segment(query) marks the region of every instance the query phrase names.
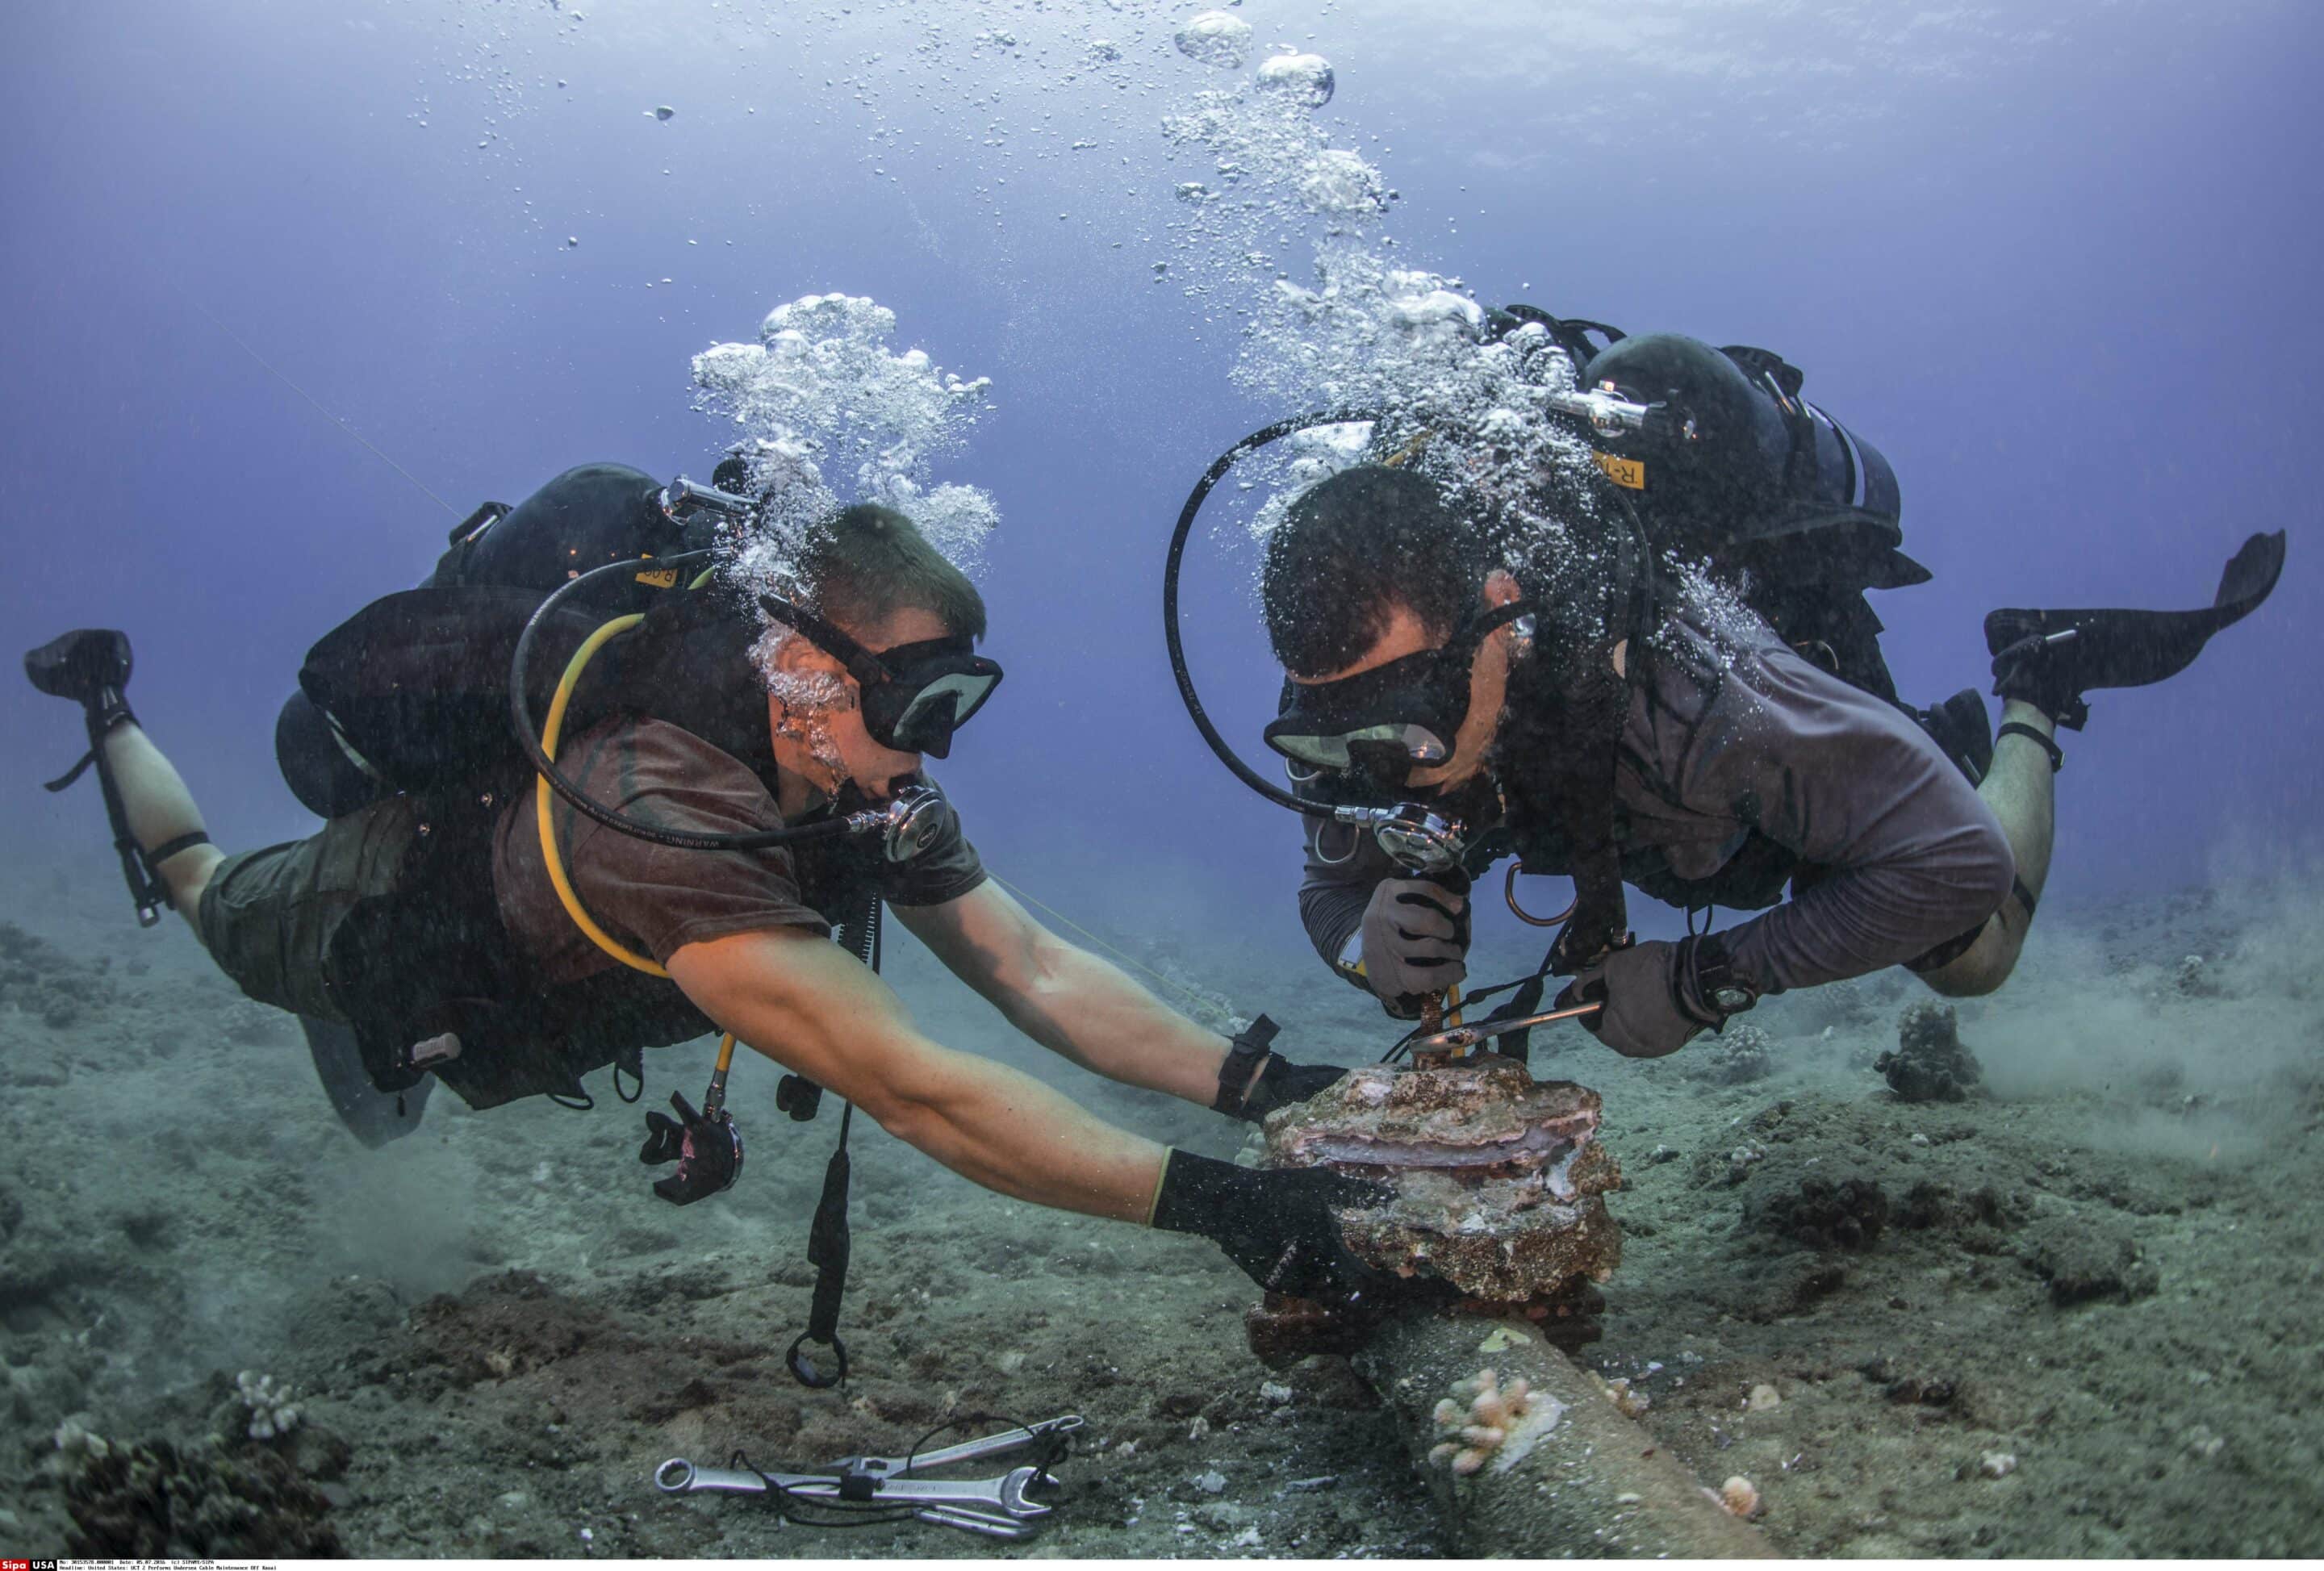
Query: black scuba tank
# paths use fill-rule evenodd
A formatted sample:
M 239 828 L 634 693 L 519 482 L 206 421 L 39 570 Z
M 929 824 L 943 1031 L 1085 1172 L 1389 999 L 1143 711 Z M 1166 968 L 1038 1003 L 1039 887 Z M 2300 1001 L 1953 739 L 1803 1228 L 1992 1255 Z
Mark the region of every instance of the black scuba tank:
M 516 636 L 541 599 L 579 573 L 615 561 L 667 556 L 710 543 L 708 520 L 681 522 L 664 506 L 663 483 L 631 466 L 598 462 L 565 470 L 512 509 L 489 503 L 457 525 L 434 569 L 417 590 L 383 596 L 333 630 L 311 649 L 275 727 L 278 764 L 295 797 L 318 817 L 335 818 L 394 793 L 492 765 L 507 751 L 505 674 Z M 606 616 L 646 608 L 678 581 L 675 572 L 646 568 L 567 616 L 534 669 L 552 688 L 567 652 Z
M 554 477 L 523 502 L 478 527 L 456 530 L 447 549 L 422 587 L 480 585 L 528 588 L 545 596 L 578 574 L 614 561 L 668 555 L 710 541 L 675 519 L 662 506 L 663 483 L 641 470 L 619 464 L 599 463 L 576 467 Z M 651 592 L 642 588 L 632 596 L 639 605 L 614 604 L 617 610 L 642 609 Z
M 1579 374 L 1582 386 L 1660 409 L 1664 416 L 1640 428 L 1592 430 L 1592 448 L 1608 477 L 1630 494 L 1656 543 L 1754 571 L 1760 579 L 1790 584 L 1811 582 L 1843 590 L 1899 587 L 1927 581 L 1929 571 L 1901 552 L 1901 493 L 1894 471 L 1877 449 L 1800 395 L 1804 374 L 1771 351 L 1738 346 L 1722 348 L 1675 333 L 1626 337 L 1593 356 Z

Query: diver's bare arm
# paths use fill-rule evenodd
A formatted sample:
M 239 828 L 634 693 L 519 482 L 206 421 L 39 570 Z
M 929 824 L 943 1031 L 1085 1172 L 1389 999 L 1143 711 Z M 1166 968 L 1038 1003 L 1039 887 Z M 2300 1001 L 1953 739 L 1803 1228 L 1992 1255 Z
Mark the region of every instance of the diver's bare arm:
M 1134 1222 L 1146 1219 L 1166 1148 L 1104 1123 L 1056 1092 L 1017 1070 L 939 1045 L 917 1030 L 892 990 L 835 946 L 802 929 L 774 929 L 686 945 L 669 956 L 668 970 L 690 1000 L 740 1040 L 860 1107 L 889 1132 L 982 1187 L 1038 1205 Z
M 961 899 L 929 907 L 897 907 L 897 915 L 955 975 L 997 1007 L 1013 1026 L 1047 1048 L 1108 1078 L 1176 1095 L 1207 1108 L 1214 1100 L 1228 1045 L 1224 1039 L 1170 1010 L 1120 969 L 1053 935 L 990 879 Z

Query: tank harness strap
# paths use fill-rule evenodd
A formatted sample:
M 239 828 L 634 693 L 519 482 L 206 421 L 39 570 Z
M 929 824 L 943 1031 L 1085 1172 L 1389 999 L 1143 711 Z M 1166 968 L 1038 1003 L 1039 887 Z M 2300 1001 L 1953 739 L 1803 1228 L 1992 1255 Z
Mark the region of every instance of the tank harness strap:
M 1573 975 L 1628 941 L 1627 910 L 1617 837 L 1615 800 L 1617 760 L 1635 675 L 1644 665 L 1643 640 L 1637 633 L 1646 625 L 1644 591 L 1634 587 L 1623 621 L 1609 615 L 1602 625 L 1624 627 L 1631 633 L 1627 674 L 1612 670 L 1610 652 L 1583 628 L 1566 627 L 1558 655 L 1584 675 L 1576 691 L 1559 695 L 1568 743 L 1550 755 L 1544 771 L 1549 800 L 1570 842 L 1575 904 L 1550 952 L 1549 968 L 1555 975 Z

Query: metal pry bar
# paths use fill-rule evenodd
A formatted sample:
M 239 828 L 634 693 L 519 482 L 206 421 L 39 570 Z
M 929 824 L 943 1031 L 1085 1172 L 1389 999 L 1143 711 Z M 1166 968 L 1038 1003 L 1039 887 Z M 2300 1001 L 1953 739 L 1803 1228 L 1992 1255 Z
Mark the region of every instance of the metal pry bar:
M 1457 1026 L 1416 1039 L 1406 1044 L 1411 1052 L 1463 1051 L 1490 1039 L 1535 1026 L 1578 1019 L 1601 1012 L 1604 1006 L 1597 1002 L 1522 1017 Z

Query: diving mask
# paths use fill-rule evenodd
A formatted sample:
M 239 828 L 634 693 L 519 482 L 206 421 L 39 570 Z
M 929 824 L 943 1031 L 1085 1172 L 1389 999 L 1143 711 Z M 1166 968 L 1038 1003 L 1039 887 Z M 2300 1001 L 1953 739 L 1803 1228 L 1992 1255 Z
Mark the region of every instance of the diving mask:
M 861 710 L 868 734 L 883 747 L 939 758 L 947 757 L 952 734 L 981 708 L 1004 675 L 997 662 L 973 653 L 972 642 L 966 636 L 953 636 L 899 645 L 875 654 L 828 621 L 779 596 L 761 596 L 760 604 L 769 616 L 796 631 L 844 665 L 859 685 Z
M 1440 648 L 1413 653 L 1351 677 L 1327 682 L 1286 681 L 1278 716 L 1262 733 L 1266 744 L 1305 770 L 1344 773 L 1385 790 L 1400 790 L 1415 771 L 1447 763 L 1469 708 L 1472 666 L 1484 639 L 1498 629 L 1529 617 L 1532 608 L 1521 601 L 1471 615 Z M 1294 781 L 1311 778 L 1294 767 Z

